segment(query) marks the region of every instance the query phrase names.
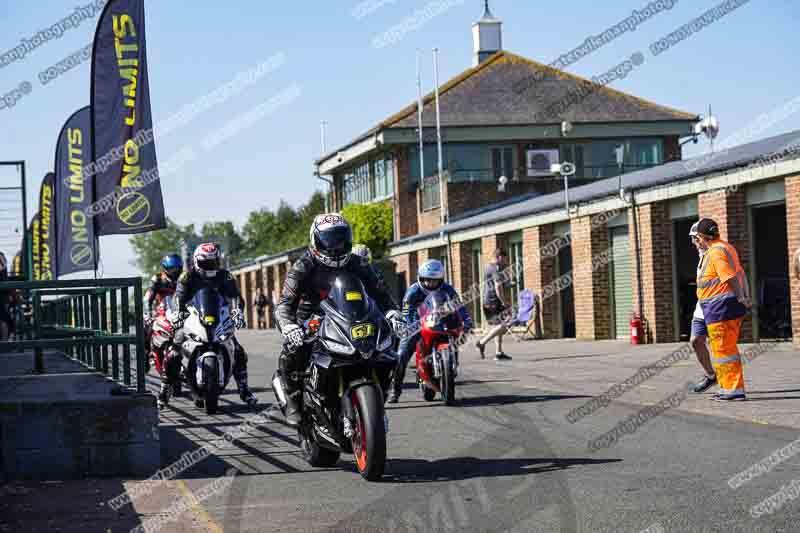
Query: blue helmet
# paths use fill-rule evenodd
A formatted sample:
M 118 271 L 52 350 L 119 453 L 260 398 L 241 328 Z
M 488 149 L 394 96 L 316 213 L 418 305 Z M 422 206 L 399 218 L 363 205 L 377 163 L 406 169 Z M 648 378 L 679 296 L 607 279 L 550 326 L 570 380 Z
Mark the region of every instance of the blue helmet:
M 426 293 L 440 288 L 444 281 L 445 274 L 443 265 L 439 260 L 431 259 L 422 264 L 419 268 L 418 273 L 418 281 L 420 286 Z
M 183 268 L 183 261 L 179 254 L 168 254 L 162 260 L 161 265 L 163 270 L 173 281 L 177 279 Z

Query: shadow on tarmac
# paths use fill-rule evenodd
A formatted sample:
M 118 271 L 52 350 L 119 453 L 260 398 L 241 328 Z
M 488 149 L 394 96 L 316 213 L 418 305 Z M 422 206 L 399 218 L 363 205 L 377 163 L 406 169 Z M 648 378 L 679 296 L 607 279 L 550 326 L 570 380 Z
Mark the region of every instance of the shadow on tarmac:
M 473 457 L 454 457 L 433 461 L 418 459 L 405 459 L 389 458 L 387 464 L 387 470 L 382 481 L 389 483 L 411 483 L 445 481 L 460 481 L 475 478 L 487 477 L 524 476 L 568 469 L 573 466 L 603 464 L 623 461 L 619 459 L 559 458 L 528 458 L 484 459 Z

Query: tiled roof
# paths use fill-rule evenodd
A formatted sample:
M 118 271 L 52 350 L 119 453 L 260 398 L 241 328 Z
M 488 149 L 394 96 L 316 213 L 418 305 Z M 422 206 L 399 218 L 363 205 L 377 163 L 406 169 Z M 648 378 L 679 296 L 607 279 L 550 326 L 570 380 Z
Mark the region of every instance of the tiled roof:
M 440 118 L 442 127 L 475 126 L 501 126 L 554 124 L 566 120 L 576 123 L 649 122 L 666 121 L 692 121 L 697 119 L 697 115 L 653 103 L 608 87 L 595 84 L 585 79 L 506 51 L 500 51 L 477 66 L 469 69 L 440 86 Z M 382 130 L 390 128 L 417 128 L 417 104 L 415 100 L 406 107 L 370 129 L 346 145 L 350 146 Z M 423 98 L 423 127 L 435 127 L 435 94 L 431 92 Z M 318 164 L 336 154 L 342 147 L 316 160 Z M 570 95 L 574 95 L 574 103 L 570 103 Z

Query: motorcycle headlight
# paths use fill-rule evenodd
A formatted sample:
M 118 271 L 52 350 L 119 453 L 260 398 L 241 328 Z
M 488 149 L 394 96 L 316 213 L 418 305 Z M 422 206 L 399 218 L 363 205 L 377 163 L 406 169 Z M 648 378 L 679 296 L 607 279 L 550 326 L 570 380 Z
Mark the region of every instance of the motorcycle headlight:
M 352 355 L 355 350 L 353 347 L 336 342 L 330 339 L 325 339 L 323 342 L 326 348 L 334 352 L 346 355 Z

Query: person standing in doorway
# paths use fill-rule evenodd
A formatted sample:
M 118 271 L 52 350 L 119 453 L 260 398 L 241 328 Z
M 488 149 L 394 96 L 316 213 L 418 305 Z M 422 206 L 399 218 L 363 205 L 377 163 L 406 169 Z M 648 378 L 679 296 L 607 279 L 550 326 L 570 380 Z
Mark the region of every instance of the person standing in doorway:
M 718 226 L 712 219 L 703 219 L 698 222 L 697 235 L 707 250 L 701 262 L 700 271 L 697 278 L 697 294 L 703 314 L 711 347 L 712 360 L 720 391 L 711 398 L 716 401 L 733 401 L 746 399 L 742 363 L 737 344 L 742 322 L 752 306 L 746 276 L 735 248 L 720 238 Z
M 691 389 L 696 393 L 702 393 L 712 386 L 717 383 L 716 373 L 710 359 L 710 354 L 707 346 L 708 332 L 705 322 L 703 312 L 698 301 L 695 308 L 691 323 L 691 335 L 690 342 L 695 352 L 698 361 L 705 372 L 705 376 Z M 701 273 L 701 267 L 704 256 L 707 250 L 707 246 L 705 242 L 698 237 L 697 229 L 699 222 L 692 225 L 689 234 L 692 242 L 698 250 L 699 258 L 697 270 L 697 278 Z
M 257 329 L 267 329 L 266 316 L 266 308 L 269 303 L 267 298 L 264 293 L 263 289 L 259 288 L 257 292 L 257 296 L 255 300 L 255 304 L 257 313 Z
M 504 319 L 508 307 L 503 296 L 504 270 L 509 262 L 505 251 L 498 248 L 494 253 L 495 261 L 486 267 L 484 278 L 483 311 L 488 323 L 492 327 L 484 338 L 478 340 L 476 344 L 482 359 L 485 359 L 485 348 L 488 342 L 495 338 L 496 344 L 495 361 L 509 360 L 513 359 L 502 351 L 502 338 L 507 331 L 508 325 Z

